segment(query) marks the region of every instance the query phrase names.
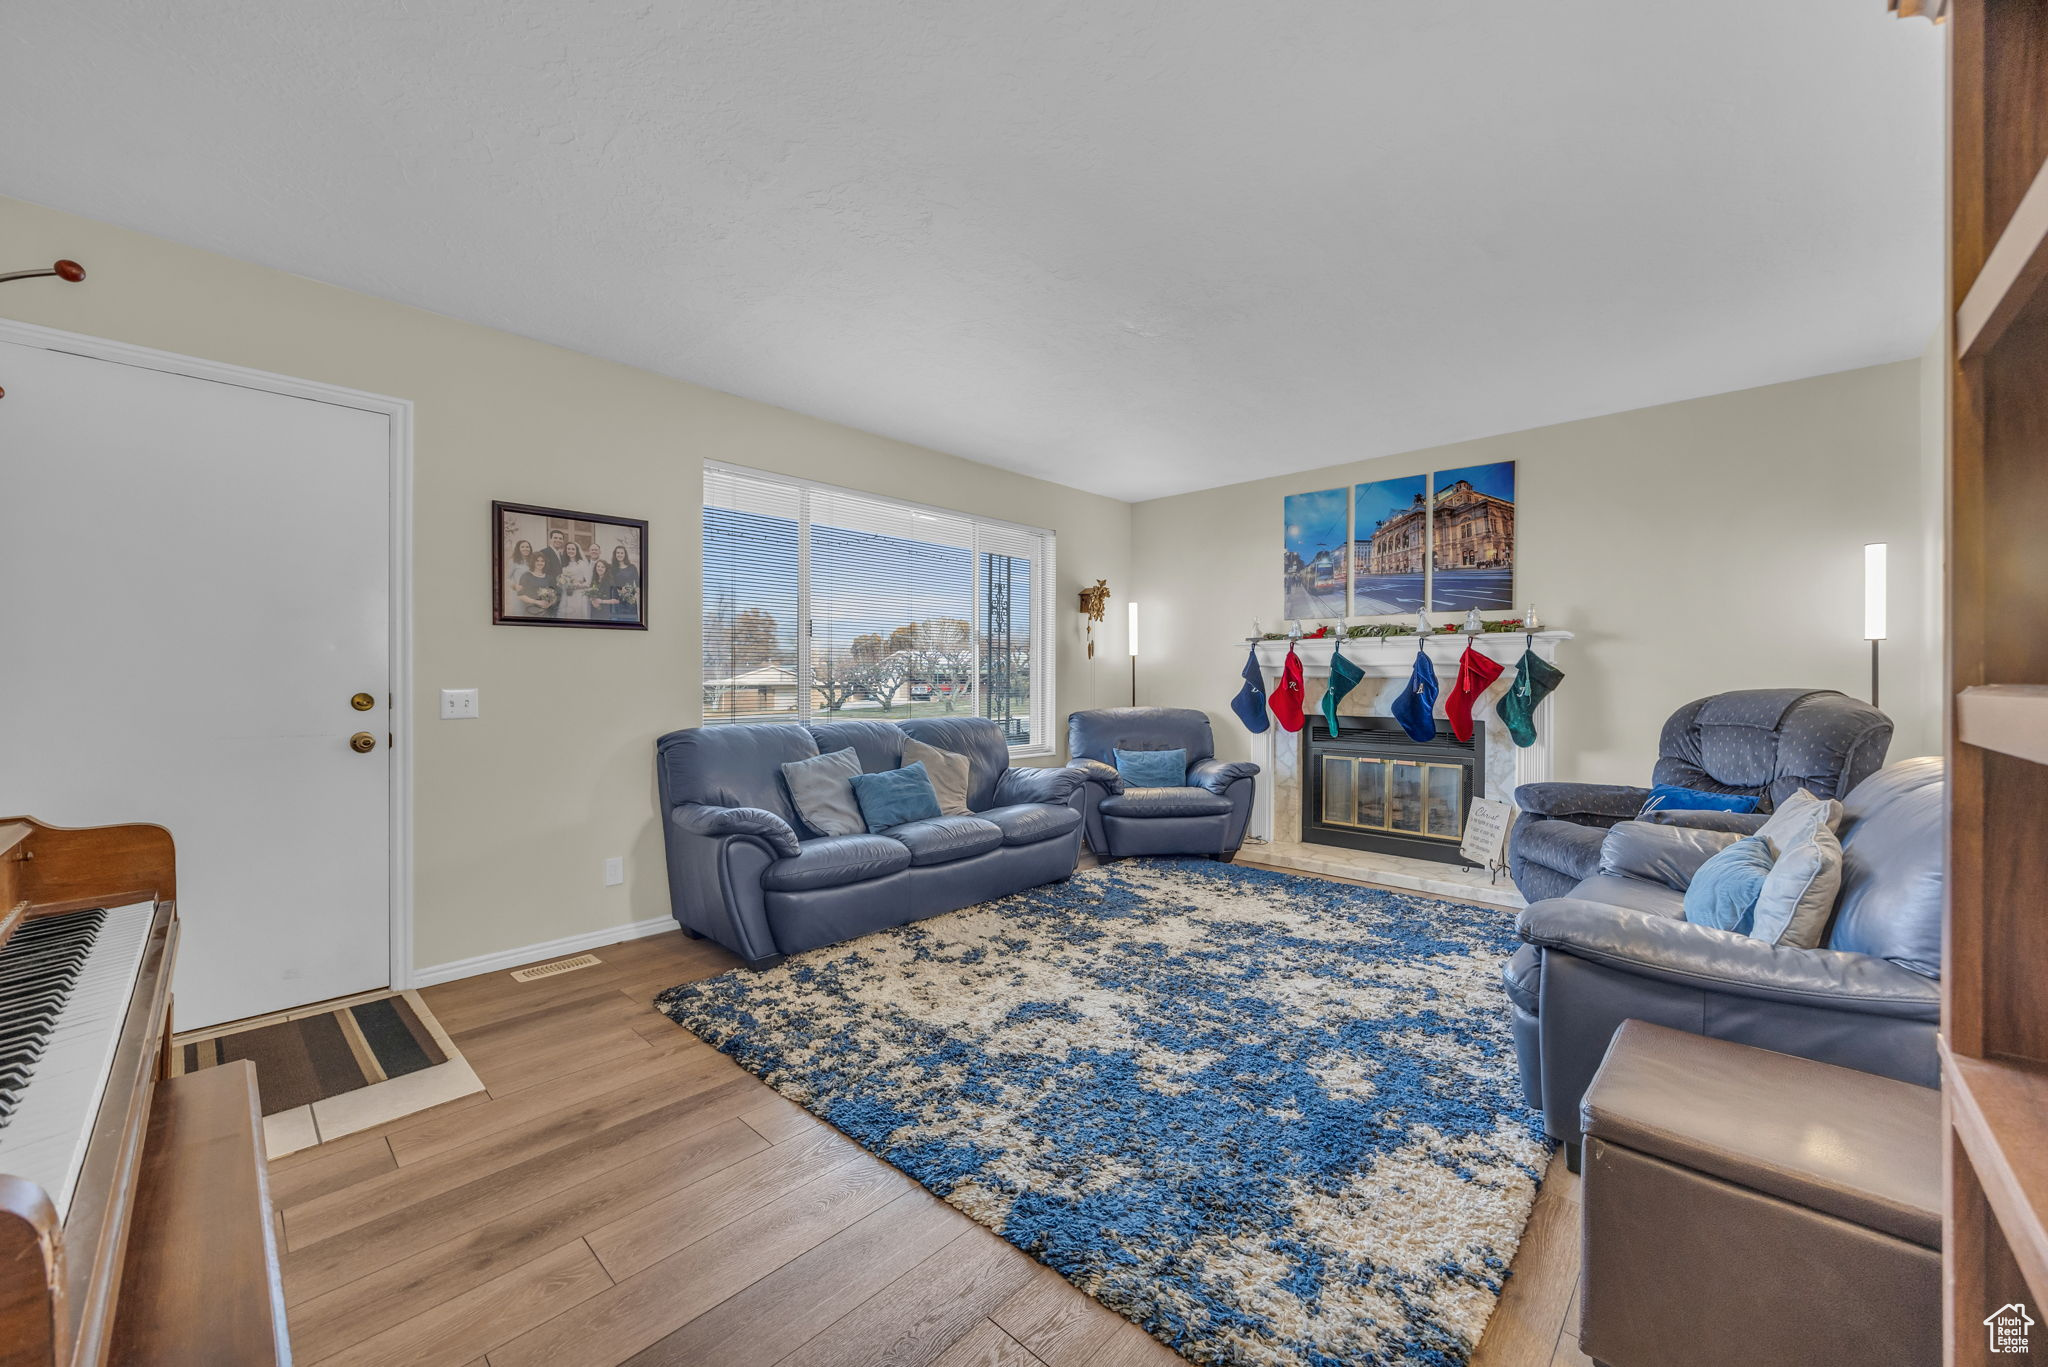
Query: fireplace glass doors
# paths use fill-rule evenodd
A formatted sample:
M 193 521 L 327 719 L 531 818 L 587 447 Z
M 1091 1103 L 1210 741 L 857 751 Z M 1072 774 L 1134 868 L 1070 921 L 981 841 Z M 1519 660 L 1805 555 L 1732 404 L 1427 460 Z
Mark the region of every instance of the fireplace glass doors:
M 1396 833 L 1456 841 L 1462 838 L 1462 819 L 1466 804 L 1464 765 L 1378 757 L 1325 754 L 1320 757 L 1322 769 L 1321 823 L 1333 827 Z
M 1482 770 L 1479 734 L 1471 744 L 1460 743 L 1441 730 L 1435 742 L 1415 743 L 1388 718 L 1345 717 L 1334 739 L 1320 726 L 1304 728 L 1304 771 L 1309 781 L 1303 828 L 1304 840 L 1458 862 L 1465 816 Z

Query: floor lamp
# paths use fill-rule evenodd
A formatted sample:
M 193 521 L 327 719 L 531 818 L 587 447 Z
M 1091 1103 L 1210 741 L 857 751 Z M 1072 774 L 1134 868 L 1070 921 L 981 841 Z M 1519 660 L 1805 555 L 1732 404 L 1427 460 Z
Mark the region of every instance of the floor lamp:
M 1864 636 L 1870 642 L 1871 672 L 1870 700 L 1873 707 L 1879 706 L 1879 659 L 1880 645 L 1887 633 L 1887 543 L 1867 543 L 1864 548 Z
M 1128 619 L 1127 640 L 1131 674 L 1131 704 L 1134 708 L 1137 704 L 1138 613 L 1138 604 L 1133 600 L 1127 606 Z

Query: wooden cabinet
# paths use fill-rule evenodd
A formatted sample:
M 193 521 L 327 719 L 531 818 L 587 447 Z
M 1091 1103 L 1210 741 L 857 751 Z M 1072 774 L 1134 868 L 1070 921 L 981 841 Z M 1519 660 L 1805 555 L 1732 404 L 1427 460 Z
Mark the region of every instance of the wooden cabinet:
M 2034 0 L 1893 0 L 1896 9 L 1946 20 L 1950 44 L 1949 246 L 1950 370 L 1947 519 L 1949 892 L 1942 1032 L 1950 1187 L 1946 1242 L 1947 1360 L 1955 1365 L 2011 1361 L 1993 1352 L 1986 1318 L 2017 1301 L 2031 1311 L 2033 1347 L 2048 1352 L 2048 933 L 2048 288 L 2048 5 Z

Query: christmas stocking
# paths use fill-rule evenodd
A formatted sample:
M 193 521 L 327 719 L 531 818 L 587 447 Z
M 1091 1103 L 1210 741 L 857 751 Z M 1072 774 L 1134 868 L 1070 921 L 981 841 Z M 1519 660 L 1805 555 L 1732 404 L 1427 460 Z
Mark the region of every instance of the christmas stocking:
M 1267 698 L 1262 679 L 1262 674 L 1254 646 L 1249 653 L 1243 672 L 1244 684 L 1230 704 L 1232 710 L 1252 734 L 1261 734 L 1268 730 L 1270 725 L 1267 709 Z
M 1410 681 L 1393 703 L 1390 710 L 1409 737 L 1419 743 L 1426 743 L 1434 739 L 1436 732 L 1433 710 L 1438 696 L 1439 684 L 1425 646 L 1419 646 Z
M 1337 705 L 1364 677 L 1361 669 L 1342 655 L 1341 644 L 1333 647 L 1329 679 L 1320 707 L 1330 738 L 1335 739 L 1337 735 Z
M 1565 674 L 1554 665 L 1540 658 L 1530 649 L 1521 657 L 1513 683 L 1499 701 L 1497 711 L 1518 746 L 1526 748 L 1535 742 L 1537 735 L 1533 719 L 1536 708 L 1562 681 Z
M 1476 651 L 1469 642 L 1460 659 L 1456 684 L 1445 702 L 1445 709 L 1453 734 L 1459 742 L 1470 743 L 1474 733 L 1472 709 L 1478 698 L 1503 672 L 1502 664 Z
M 1300 732 L 1304 723 L 1303 703 L 1305 691 L 1303 670 L 1294 647 L 1291 643 L 1278 684 L 1277 692 L 1270 699 L 1271 711 L 1282 727 L 1289 732 Z

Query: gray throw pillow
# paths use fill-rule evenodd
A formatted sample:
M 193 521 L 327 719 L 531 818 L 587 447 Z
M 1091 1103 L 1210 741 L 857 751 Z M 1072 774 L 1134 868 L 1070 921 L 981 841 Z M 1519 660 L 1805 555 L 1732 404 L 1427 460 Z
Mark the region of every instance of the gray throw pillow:
M 868 829 L 855 798 L 852 779 L 862 771 L 857 754 L 851 747 L 805 759 L 783 763 L 780 767 L 796 811 L 805 824 L 822 836 L 863 834 Z
M 1770 846 L 1774 859 L 1782 856 L 1786 849 L 1803 843 L 1816 825 L 1823 825 L 1831 832 L 1837 832 L 1843 816 L 1843 804 L 1833 799 L 1821 799 L 1802 787 L 1780 804 L 1754 833 Z
M 1751 935 L 1768 943 L 1808 949 L 1818 947 L 1834 907 L 1842 882 L 1843 853 L 1838 838 L 1824 821 L 1814 820 L 1797 840 L 1780 850 L 1773 846 L 1776 857 L 1765 878 L 1756 905 Z
M 905 765 L 915 762 L 922 762 L 936 794 L 942 815 L 969 815 L 968 796 L 971 766 L 968 757 L 939 749 L 906 736 L 903 747 L 903 761 Z

